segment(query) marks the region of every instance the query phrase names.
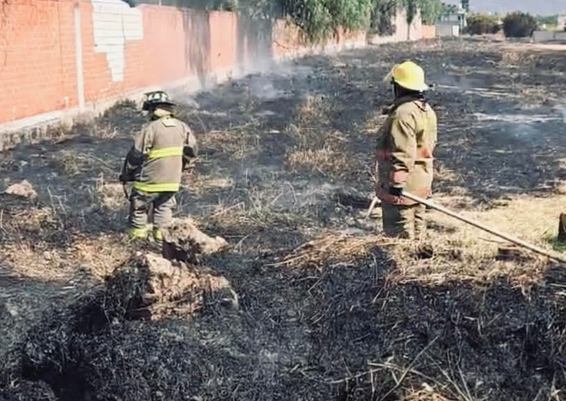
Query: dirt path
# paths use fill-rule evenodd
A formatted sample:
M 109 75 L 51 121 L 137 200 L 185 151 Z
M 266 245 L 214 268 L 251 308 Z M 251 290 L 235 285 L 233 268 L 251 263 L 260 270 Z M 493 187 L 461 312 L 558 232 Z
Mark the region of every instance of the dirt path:
M 390 103 L 390 89 L 383 79 L 393 64 L 410 58 L 423 64 L 438 89 L 429 96 L 440 118 L 436 197 L 452 206 L 499 222 L 506 221 L 515 230 L 541 220 L 536 217 L 513 227 L 516 216 L 536 209 L 544 197 L 547 209 L 562 202 L 566 140 L 566 54 L 485 42 L 457 42 L 402 44 L 353 51 L 330 57 L 313 57 L 224 85 L 183 102 L 179 115 L 195 129 L 203 152 L 192 171 L 185 175 L 177 215 L 194 217 L 204 231 L 226 237 L 234 247 L 228 255 L 207 261 L 209 267 L 226 277 L 240 298 L 240 311 L 227 310 L 217 305 L 190 321 L 149 323 L 118 320 L 110 331 L 78 334 L 82 363 L 69 357 L 57 380 L 39 369 L 24 379 L 48 384 L 59 400 L 79 399 L 78 390 L 62 387 L 60 379 L 72 371 L 99 391 L 100 397 L 123 393 L 122 399 L 192 399 L 274 399 L 334 400 L 379 399 L 395 386 L 394 372 L 416 369 L 388 400 L 533 400 L 566 383 L 559 368 L 566 359 L 559 335 L 566 326 L 560 292 L 565 279 L 546 262 L 529 257 L 512 263 L 494 261 L 494 246 L 478 240 L 478 235 L 435 219 L 430 239 L 436 250 L 435 258 L 422 260 L 419 250 L 389 242 L 377 234 L 376 223 L 363 218 L 372 189 L 373 151 L 376 134 L 383 119 L 379 110 Z M 2 154 L 3 187 L 26 178 L 40 195 L 37 201 L 24 201 L 2 194 L 0 213 L 0 255 L 5 275 L 0 274 L 0 333 L 11 333 L 10 340 L 0 344 L 2 356 L 45 308 L 57 309 L 83 291 L 78 270 L 94 278 L 107 276 L 137 251 L 122 238 L 126 209 L 121 187 L 116 181 L 121 162 L 144 119 L 130 103 L 116 107 L 93 125 L 79 127 L 65 140 L 22 148 Z M 527 227 L 530 233 L 545 241 L 540 232 Z M 123 388 L 132 377 L 139 385 Z

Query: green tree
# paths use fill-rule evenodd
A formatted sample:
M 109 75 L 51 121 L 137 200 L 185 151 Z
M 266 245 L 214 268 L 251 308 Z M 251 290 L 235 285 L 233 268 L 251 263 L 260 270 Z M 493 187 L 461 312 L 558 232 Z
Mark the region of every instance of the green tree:
M 451 4 L 443 3 L 443 15 L 453 15 L 458 13 L 459 9 L 457 5 Z
M 373 8 L 373 0 L 282 0 L 282 5 L 283 13 L 291 18 L 294 23 L 302 29 L 310 40 L 314 42 L 320 41 L 333 35 L 339 27 L 351 30 L 368 30 Z
M 503 21 L 503 29 L 506 37 L 530 37 L 537 28 L 538 26 L 537 20 L 531 15 L 527 13 L 517 12 L 506 15 Z
M 440 18 L 443 14 L 444 10 L 443 3 L 439 0 L 422 0 L 420 5 L 421 9 L 421 14 L 423 23 L 431 25 L 436 23 Z
M 545 25 L 548 27 L 556 27 L 558 23 L 558 15 L 552 15 L 550 16 L 537 16 L 535 17 L 539 25 Z
M 410 35 L 411 25 L 413 23 L 414 19 L 418 14 L 420 7 L 420 0 L 400 0 L 398 6 L 404 10 L 406 14 L 407 30 L 407 39 L 410 39 Z
M 371 19 L 371 28 L 380 35 L 390 35 L 394 34 L 396 28 L 393 24 L 393 18 L 396 14 L 397 8 L 397 0 L 374 0 L 373 9 Z
M 484 14 L 473 14 L 468 17 L 467 21 L 468 25 L 467 30 L 472 35 L 479 35 L 494 34 L 500 31 L 501 27 L 500 27 L 498 18 L 495 16 L 491 16 Z

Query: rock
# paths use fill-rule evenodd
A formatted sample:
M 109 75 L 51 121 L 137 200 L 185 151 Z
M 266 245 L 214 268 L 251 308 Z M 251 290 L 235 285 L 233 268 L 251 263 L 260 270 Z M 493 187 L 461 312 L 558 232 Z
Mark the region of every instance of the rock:
M 207 235 L 198 229 L 190 219 L 175 219 L 169 226 L 162 230 L 164 238 L 163 249 L 163 257 L 169 260 L 175 260 L 192 263 L 198 263 L 201 255 L 211 255 L 226 250 L 229 246 L 227 241 L 223 238 L 218 236 L 214 238 Z
M 20 183 L 11 185 L 6 189 L 5 193 L 11 195 L 22 197 L 30 199 L 34 199 L 37 198 L 37 192 L 34 190 L 32 185 L 26 180 L 25 180 Z

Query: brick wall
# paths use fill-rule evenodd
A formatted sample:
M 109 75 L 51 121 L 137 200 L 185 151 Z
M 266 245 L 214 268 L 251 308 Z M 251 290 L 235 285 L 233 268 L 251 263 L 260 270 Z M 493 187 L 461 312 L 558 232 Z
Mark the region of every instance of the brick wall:
M 423 25 L 422 28 L 422 39 L 432 39 L 436 38 L 436 26 L 432 25 Z
M 32 2 L 24 1 L 0 3 L 0 86 L 2 93 L 0 97 L 0 123 L 61 109 L 77 106 L 76 73 L 74 33 L 73 3 L 46 0 Z
M 297 28 L 284 21 L 253 20 L 228 12 L 207 12 L 161 6 L 147 5 L 131 8 L 119 0 L 19 0 L 11 2 L 0 2 L 0 87 L 4 96 L 0 96 L 0 132 L 16 131 L 28 126 L 91 111 L 98 112 L 123 97 L 136 96 L 150 88 L 177 87 L 183 90 L 196 90 L 238 74 L 243 74 L 266 66 L 274 60 L 299 56 L 307 53 L 338 50 L 345 47 L 366 45 L 365 34 L 340 32 L 334 38 L 316 46 L 306 46 Z M 422 37 L 420 21 L 411 28 L 411 40 Z M 393 40 L 406 40 L 406 30 L 400 16 L 397 22 L 400 37 Z

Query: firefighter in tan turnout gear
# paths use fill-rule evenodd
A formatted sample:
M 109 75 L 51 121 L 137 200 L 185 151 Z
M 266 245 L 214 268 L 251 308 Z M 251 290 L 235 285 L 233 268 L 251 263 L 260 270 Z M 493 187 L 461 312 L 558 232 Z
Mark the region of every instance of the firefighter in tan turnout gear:
M 414 202 L 402 196 L 403 190 L 424 198 L 430 196 L 433 177 L 433 153 L 437 139 L 437 116 L 425 99 L 424 94 L 429 88 L 425 81 L 425 74 L 422 68 L 413 62 L 407 61 L 394 67 L 390 75 L 396 100 L 389 110 L 389 114 L 378 140 L 377 153 L 379 182 L 377 192 L 382 204 L 383 225 L 385 233 L 390 236 L 411 239 L 421 237 L 426 229 L 425 206 Z
M 158 242 L 162 242 L 162 228 L 169 223 L 172 218 L 172 210 L 176 204 L 175 195 L 179 191 L 182 172 L 189 159 L 197 156 L 197 145 L 196 140 L 188 125 L 174 117 L 174 104 L 169 99 L 165 92 L 158 91 L 146 94 L 142 110 L 147 111 L 151 120 L 136 137 L 133 145 L 126 157 L 120 179 L 121 183 L 133 182 L 133 188 L 129 197 L 130 205 L 128 235 L 133 238 L 146 239 L 153 228 L 153 238 Z M 148 214 L 151 208 L 153 212 L 153 226 L 148 223 Z

